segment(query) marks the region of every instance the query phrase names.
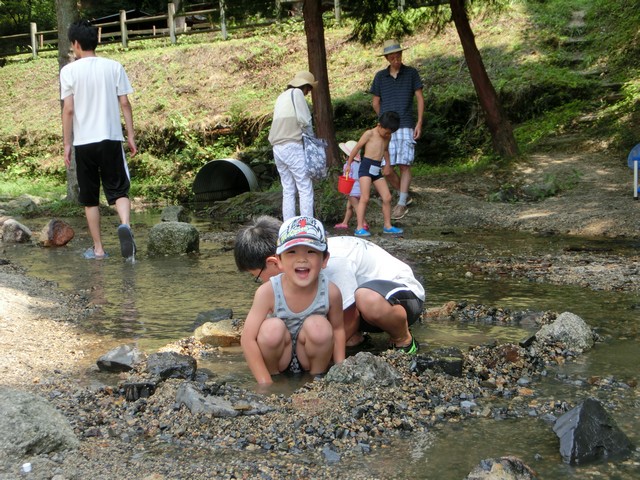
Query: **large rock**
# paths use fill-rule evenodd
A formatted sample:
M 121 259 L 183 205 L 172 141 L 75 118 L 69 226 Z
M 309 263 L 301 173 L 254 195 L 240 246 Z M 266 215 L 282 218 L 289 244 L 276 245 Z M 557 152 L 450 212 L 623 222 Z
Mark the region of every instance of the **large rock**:
M 519 458 L 511 456 L 506 457 L 483 459 L 469 474 L 464 480 L 533 480 L 537 479 L 537 473 L 527 465 Z
M 565 345 L 567 349 L 574 352 L 581 353 L 591 348 L 594 343 L 594 333 L 582 318 L 570 312 L 564 312 L 558 316 L 554 322 L 548 325 L 544 325 L 536 334 L 536 340 L 542 343 L 549 344 L 553 344 L 559 342 Z
M 170 221 L 154 225 L 149 233 L 148 250 L 149 255 L 177 255 L 199 251 L 199 232 L 193 225 L 183 222 Z
M 32 236 L 32 232 L 29 228 L 15 220 L 10 218 L 3 222 L 1 231 L 0 232 L 2 241 L 6 243 L 26 243 L 30 241 Z
M 190 216 L 186 209 L 182 206 L 167 206 L 162 210 L 161 217 L 161 221 L 164 222 L 174 221 L 177 222 L 190 222 Z
M 635 448 L 626 435 L 619 429 L 614 421 L 598 400 L 589 398 L 557 419 L 553 428 L 560 441 L 560 454 L 565 462 L 574 465 L 581 465 L 586 463 L 608 459 L 623 459 L 629 457 Z
M 150 374 L 163 380 L 170 378 L 177 378 L 193 380 L 195 377 L 197 369 L 197 362 L 193 357 L 175 352 L 158 352 L 150 355 L 147 360 L 147 370 Z
M 209 322 L 205 323 L 196 329 L 194 333 L 194 338 L 202 343 L 217 347 L 226 347 L 238 345 L 240 344 L 241 331 L 238 328 L 233 320 L 229 319 L 215 322 Z
M 67 223 L 61 220 L 56 219 L 52 219 L 44 226 L 39 235 L 39 243 L 45 247 L 56 247 L 65 245 L 74 238 L 75 233 L 72 227 Z
M 26 455 L 36 455 L 77 448 L 79 446 L 79 442 L 66 418 L 44 399 L 34 395 L 0 386 L 0 447 L 0 451 L 5 455 L 20 458 Z
M 348 357 L 340 364 L 333 366 L 325 376 L 325 380 L 329 382 L 344 383 L 349 384 L 358 383 L 364 385 L 382 385 L 384 386 L 395 385 L 401 382 L 402 378 L 399 372 L 383 359 L 368 352 L 359 352 L 354 356 Z
M 135 346 L 129 345 L 122 345 L 113 349 L 100 357 L 97 361 L 97 365 L 100 371 L 117 372 L 124 372 L 132 370 L 135 366 L 144 360 L 144 353 L 138 350 Z
M 43 199 L 29 195 L 23 194 L 17 198 L 10 201 L 7 205 L 7 209 L 15 215 L 21 214 L 19 215 L 30 214 L 34 213 L 38 210 L 38 206 L 42 203 Z

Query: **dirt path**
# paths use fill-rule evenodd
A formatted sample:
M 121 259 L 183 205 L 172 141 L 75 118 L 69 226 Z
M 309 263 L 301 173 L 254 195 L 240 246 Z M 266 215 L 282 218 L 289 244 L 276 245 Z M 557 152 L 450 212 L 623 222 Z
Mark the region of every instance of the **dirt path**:
M 540 233 L 631 238 L 638 238 L 640 230 L 640 203 L 633 199 L 632 172 L 627 166 L 626 157 L 608 150 L 606 145 L 593 142 L 578 142 L 572 137 L 563 137 L 551 141 L 547 144 L 550 151 L 537 153 L 518 165 L 508 174 L 495 175 L 490 172 L 481 176 L 460 176 L 456 178 L 422 177 L 414 179 L 415 196 L 418 200 L 402 223 L 417 224 L 439 228 L 475 228 L 508 229 Z M 523 201 L 487 202 L 493 193 L 512 185 L 519 192 L 544 187 L 546 185 L 556 186 L 560 192 L 539 201 Z

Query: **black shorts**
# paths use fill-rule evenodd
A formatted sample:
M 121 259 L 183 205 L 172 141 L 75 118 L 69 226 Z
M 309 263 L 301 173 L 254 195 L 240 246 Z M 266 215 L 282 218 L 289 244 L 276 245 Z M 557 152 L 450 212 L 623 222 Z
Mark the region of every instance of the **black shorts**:
M 358 173 L 359 173 L 359 177 L 370 177 L 373 182 L 382 178 L 383 178 L 382 171 L 381 161 L 376 161 L 363 156 L 360 165 Z
M 416 322 L 421 317 L 423 309 L 424 301 L 418 298 L 413 291 L 403 284 L 385 280 L 373 280 L 362 284 L 358 288 L 366 288 L 375 291 L 381 295 L 392 305 L 400 305 L 405 309 L 409 326 Z M 384 331 L 379 328 L 370 324 L 361 316 L 359 330 L 363 332 L 378 333 Z
M 99 195 L 101 182 L 109 206 L 115 204 L 116 200 L 123 197 L 128 197 L 130 186 L 130 179 L 122 142 L 110 140 L 105 140 L 97 143 L 75 146 L 75 156 L 77 168 L 77 177 L 79 188 L 79 203 L 87 207 L 99 205 Z

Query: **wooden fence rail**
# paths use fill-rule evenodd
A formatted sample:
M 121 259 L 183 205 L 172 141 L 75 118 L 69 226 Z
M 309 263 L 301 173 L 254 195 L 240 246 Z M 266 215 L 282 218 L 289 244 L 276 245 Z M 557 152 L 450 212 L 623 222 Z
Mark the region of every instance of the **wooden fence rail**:
M 261 22 L 232 27 L 227 26 L 224 6 L 226 0 L 219 0 L 219 8 L 204 9 L 180 13 L 176 13 L 174 3 L 168 3 L 167 14 L 128 19 L 125 11 L 121 9 L 119 21 L 94 24 L 98 28 L 100 44 L 121 43 L 123 47 L 127 49 L 129 40 L 139 40 L 162 37 L 169 37 L 172 44 L 176 44 L 178 35 L 184 35 L 214 31 L 220 31 L 223 39 L 228 39 L 228 30 L 237 30 L 269 25 L 275 22 L 275 20 L 267 20 Z M 38 57 L 38 52 L 46 46 L 58 45 L 57 30 L 38 31 L 36 23 L 31 22 L 29 34 L 18 34 L 7 36 L 0 36 L 0 41 L 25 39 L 30 43 L 24 45 L 30 49 L 34 59 Z M 210 21 L 188 27 L 186 21 L 186 17 L 206 16 L 219 11 L 220 25 L 215 25 Z M 137 24 L 157 21 L 166 21 L 166 27 L 159 28 L 154 25 L 152 29 L 130 29 L 129 27 Z M 339 0 L 335 0 L 334 5 L 335 18 L 340 23 L 341 9 Z M 5 57 L 24 54 L 25 51 L 6 53 L 0 52 L 0 57 Z M 277 4 L 292 3 L 301 3 L 300 0 L 276 0 Z M 116 31 L 104 32 L 110 27 L 119 27 Z

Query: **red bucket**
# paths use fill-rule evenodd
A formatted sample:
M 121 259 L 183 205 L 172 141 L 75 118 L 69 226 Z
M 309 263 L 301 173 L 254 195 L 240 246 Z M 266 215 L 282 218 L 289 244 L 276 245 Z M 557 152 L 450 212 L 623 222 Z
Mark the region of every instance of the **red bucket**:
M 350 194 L 355 181 L 353 178 L 351 178 L 344 176 L 340 176 L 338 179 L 338 191 L 343 194 L 348 195 Z

